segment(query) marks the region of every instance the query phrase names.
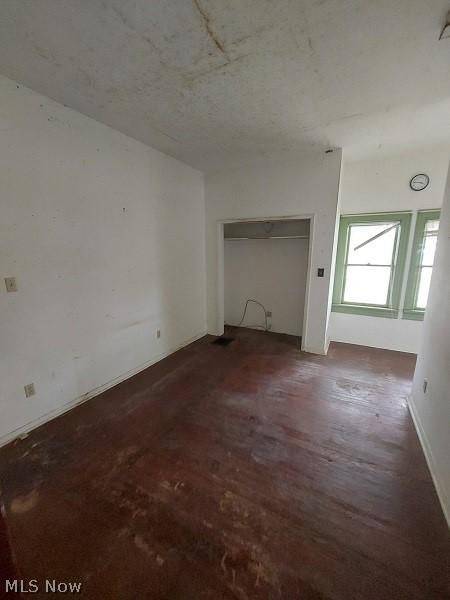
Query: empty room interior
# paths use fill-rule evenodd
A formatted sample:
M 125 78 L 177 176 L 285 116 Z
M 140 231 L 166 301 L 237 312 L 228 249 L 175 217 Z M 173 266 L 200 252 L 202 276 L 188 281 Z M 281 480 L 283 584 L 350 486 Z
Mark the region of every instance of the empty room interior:
M 450 600 L 450 0 L 155 0 L 1 0 L 0 17 L 0 598 L 61 596 L 103 600 Z

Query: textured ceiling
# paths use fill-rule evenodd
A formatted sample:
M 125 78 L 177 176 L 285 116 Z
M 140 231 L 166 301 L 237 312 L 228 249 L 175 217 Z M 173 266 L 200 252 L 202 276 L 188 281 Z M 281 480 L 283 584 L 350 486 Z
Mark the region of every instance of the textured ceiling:
M 202 170 L 236 165 L 255 157 L 302 151 L 311 144 L 341 146 L 353 158 L 372 154 L 383 148 L 450 142 L 450 40 L 437 41 L 450 4 L 447 0 L 4 0 L 0 4 L 0 73 Z

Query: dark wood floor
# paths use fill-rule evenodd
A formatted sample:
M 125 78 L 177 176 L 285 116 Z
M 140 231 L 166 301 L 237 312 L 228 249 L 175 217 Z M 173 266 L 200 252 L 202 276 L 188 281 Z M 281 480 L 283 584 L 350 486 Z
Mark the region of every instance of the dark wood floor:
M 82 406 L 34 431 L 28 438 L 0 450 L 0 477 L 12 545 L 21 577 L 83 582 L 82 596 L 91 599 L 227 599 L 440 600 L 450 597 L 448 584 L 450 537 L 406 406 L 415 362 L 412 355 L 334 343 L 326 357 L 301 353 L 292 337 L 240 329 L 231 331 L 237 339 L 227 347 L 212 345 L 206 337 Z
M 9 543 L 6 525 L 2 512 L 0 510 L 0 599 L 2 600 L 11 598 L 13 595 L 6 587 L 6 580 L 10 580 L 14 581 L 17 577 L 14 567 L 12 553 Z

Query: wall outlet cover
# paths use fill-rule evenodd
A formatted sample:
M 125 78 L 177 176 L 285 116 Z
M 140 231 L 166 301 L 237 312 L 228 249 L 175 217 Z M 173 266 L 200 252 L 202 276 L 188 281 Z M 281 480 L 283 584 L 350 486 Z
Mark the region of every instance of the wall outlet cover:
M 8 292 L 16 292 L 17 290 L 17 285 L 16 278 L 14 277 L 7 277 L 4 279 L 7 291 Z

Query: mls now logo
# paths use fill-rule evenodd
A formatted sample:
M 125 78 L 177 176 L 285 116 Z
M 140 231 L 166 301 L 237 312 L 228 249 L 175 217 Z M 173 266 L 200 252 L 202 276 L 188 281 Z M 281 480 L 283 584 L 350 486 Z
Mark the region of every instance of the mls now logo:
M 48 593 L 79 593 L 81 590 L 82 582 L 63 582 L 46 579 L 43 586 L 39 584 L 38 580 L 32 579 L 30 580 L 5 580 L 5 592 L 23 593 L 21 594 L 30 593 L 36 593 L 42 590 Z

